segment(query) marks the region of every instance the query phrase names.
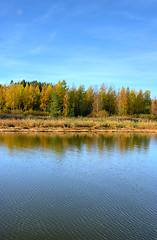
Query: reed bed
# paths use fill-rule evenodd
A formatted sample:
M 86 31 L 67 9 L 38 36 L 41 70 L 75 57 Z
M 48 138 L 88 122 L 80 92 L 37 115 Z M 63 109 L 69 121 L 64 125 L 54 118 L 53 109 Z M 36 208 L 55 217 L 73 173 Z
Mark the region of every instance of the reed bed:
M 40 119 L 0 119 L 0 127 L 1 131 L 8 129 L 9 131 L 28 130 L 35 129 L 33 130 L 42 131 L 50 131 L 54 129 L 57 131 L 57 129 L 64 130 L 97 130 L 121 130 L 125 129 L 134 130 L 136 129 L 141 130 L 157 130 L 157 122 L 156 120 L 132 119 L 128 120 L 115 118 L 85 118 L 79 117 L 81 118 L 68 118 L 48 119 L 44 120 Z

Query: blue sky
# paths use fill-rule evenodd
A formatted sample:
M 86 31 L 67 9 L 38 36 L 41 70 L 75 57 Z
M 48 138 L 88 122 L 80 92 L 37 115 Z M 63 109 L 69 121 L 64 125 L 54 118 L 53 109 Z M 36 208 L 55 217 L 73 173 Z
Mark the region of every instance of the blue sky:
M 150 90 L 152 97 L 157 96 L 157 0 L 74 0 L 66 0 L 62 1 L 48 0 L 0 0 L 0 84 L 9 84 L 12 79 L 16 82 L 24 79 L 28 81 L 37 80 L 43 82 L 51 82 L 55 84 L 60 80 L 66 80 L 68 86 L 84 84 L 86 88 L 90 85 L 94 86 L 96 83 L 99 87 L 103 82 L 108 86 L 112 84 L 117 88 L 124 86 L 137 89 Z

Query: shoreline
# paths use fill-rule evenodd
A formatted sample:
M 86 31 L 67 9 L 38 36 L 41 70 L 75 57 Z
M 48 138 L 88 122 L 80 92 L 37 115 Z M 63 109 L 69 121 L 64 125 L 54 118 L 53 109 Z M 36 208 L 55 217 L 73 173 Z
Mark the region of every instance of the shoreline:
M 94 129 L 86 128 L 80 129 L 82 128 L 75 129 L 71 129 L 53 128 L 46 129 L 44 128 L 32 128 L 28 129 L 20 128 L 0 128 L 0 133 L 112 133 L 110 132 L 117 133 L 156 133 L 157 135 L 157 129 L 121 129 Z
M 3 133 L 7 132 L 18 133 L 36 133 L 40 132 L 55 133 L 66 133 L 70 132 L 91 133 L 115 132 L 126 133 L 157 133 L 157 121 L 153 121 L 144 119 L 139 119 L 109 118 L 75 118 L 71 119 L 71 118 L 48 119 L 34 119 L 36 118 L 28 119 L 15 119 L 17 118 L 9 119 L 0 119 L 0 132 Z

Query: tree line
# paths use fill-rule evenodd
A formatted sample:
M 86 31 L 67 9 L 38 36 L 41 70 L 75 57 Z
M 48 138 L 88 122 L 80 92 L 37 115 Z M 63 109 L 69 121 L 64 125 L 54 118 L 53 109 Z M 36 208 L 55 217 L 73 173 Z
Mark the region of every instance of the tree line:
M 107 87 L 103 83 L 100 88 L 96 87 L 89 87 L 86 91 L 84 85 L 80 85 L 77 89 L 74 85 L 72 87 L 68 87 L 65 81 L 59 81 L 56 85 L 51 84 L 43 83 L 35 81 L 31 82 L 27 82 L 24 80 L 15 84 L 12 80 L 9 86 L 4 85 L 0 85 L 0 111 L 2 112 L 13 111 L 17 110 L 23 112 L 32 111 L 36 111 L 45 112 L 53 116 L 67 116 L 71 117 L 84 116 L 105 116 L 118 114 L 119 115 L 128 115 L 151 114 L 157 115 L 157 100 L 151 99 L 149 89 L 144 92 L 141 90 L 137 91 L 128 87 L 127 88 L 121 87 L 123 88 L 117 90 L 112 86 Z

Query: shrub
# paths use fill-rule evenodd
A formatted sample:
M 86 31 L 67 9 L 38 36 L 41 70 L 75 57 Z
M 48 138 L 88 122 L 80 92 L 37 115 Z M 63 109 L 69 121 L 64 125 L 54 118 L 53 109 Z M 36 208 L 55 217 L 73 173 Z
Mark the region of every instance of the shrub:
M 143 119 L 146 119 L 153 120 L 157 119 L 157 117 L 155 115 L 151 114 L 140 114 L 139 117 Z
M 98 112 L 97 117 L 108 117 L 109 115 L 109 114 L 106 110 L 102 110 Z
M 110 124 L 109 123 L 105 123 L 104 122 L 103 127 L 110 127 Z

